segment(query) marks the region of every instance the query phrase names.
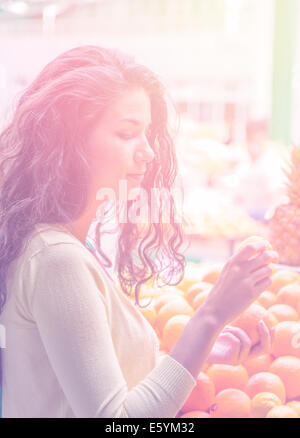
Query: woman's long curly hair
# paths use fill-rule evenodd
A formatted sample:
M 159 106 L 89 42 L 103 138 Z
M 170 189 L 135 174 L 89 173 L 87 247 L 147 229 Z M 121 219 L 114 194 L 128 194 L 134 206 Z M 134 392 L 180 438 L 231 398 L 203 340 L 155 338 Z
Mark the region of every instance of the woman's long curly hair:
M 6 301 L 6 278 L 8 266 L 20 253 L 26 236 L 40 223 L 68 225 L 81 216 L 87 205 L 90 183 L 89 165 L 85 148 L 86 134 L 112 100 L 129 87 L 142 87 L 147 93 L 151 102 L 152 127 L 148 140 L 155 153 L 155 157 L 148 167 L 143 186 L 150 193 L 151 187 L 172 189 L 177 175 L 177 164 L 173 141 L 169 132 L 166 92 L 161 82 L 153 72 L 120 51 L 93 46 L 82 46 L 65 52 L 47 65 L 26 90 L 18 101 L 12 120 L 0 136 L 1 163 L 0 168 L 0 216 L 1 220 L 0 235 L 0 314 Z M 129 295 L 135 285 L 135 300 L 139 304 L 140 285 L 156 276 L 160 278 L 163 270 L 169 272 L 164 281 L 176 285 L 183 277 L 185 258 L 179 251 L 183 240 L 180 222 L 175 222 L 176 206 L 171 197 L 170 222 L 168 227 L 162 222 L 163 204 L 159 210 L 159 221 L 155 223 L 148 222 L 141 235 L 141 228 L 132 223 L 123 224 L 119 239 L 116 265 L 120 284 L 124 292 Z M 96 246 L 110 264 L 109 260 L 100 250 L 100 223 L 96 233 Z M 164 262 L 160 267 L 156 261 L 163 258 Z

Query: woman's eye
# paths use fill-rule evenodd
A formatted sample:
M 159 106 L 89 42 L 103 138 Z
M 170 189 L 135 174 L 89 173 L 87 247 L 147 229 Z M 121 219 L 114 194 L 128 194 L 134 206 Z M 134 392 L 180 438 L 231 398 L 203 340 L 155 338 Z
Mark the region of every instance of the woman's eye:
M 121 139 L 128 140 L 134 138 L 135 134 L 133 133 L 119 133 L 118 135 Z
M 139 132 L 119 132 L 118 135 L 121 139 L 128 140 L 132 139 L 138 136 L 139 134 Z M 148 138 L 148 140 L 151 134 L 151 128 L 150 128 L 146 130 L 145 135 Z

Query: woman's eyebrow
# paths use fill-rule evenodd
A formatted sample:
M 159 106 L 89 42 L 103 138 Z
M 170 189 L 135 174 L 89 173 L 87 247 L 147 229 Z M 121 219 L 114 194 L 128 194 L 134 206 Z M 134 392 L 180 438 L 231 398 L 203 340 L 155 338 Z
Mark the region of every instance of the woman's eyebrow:
M 143 124 L 139 121 L 135 119 L 129 118 L 122 118 L 124 119 L 120 119 L 120 122 L 127 122 L 132 123 L 136 125 L 141 125 Z M 148 125 L 149 128 L 151 125 L 151 121 Z

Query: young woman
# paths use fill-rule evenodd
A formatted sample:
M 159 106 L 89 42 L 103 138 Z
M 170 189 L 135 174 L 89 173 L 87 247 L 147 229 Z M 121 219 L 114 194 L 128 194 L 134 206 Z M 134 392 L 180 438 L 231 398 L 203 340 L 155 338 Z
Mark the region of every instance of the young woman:
M 140 285 L 167 267 L 170 275 L 168 282 L 181 280 L 184 269 L 184 258 L 179 251 L 182 240 L 180 224 L 175 221 L 175 206 L 172 200 L 169 226 L 162 222 L 162 209 L 159 210 L 159 221 L 142 227 L 132 221 L 122 222 L 117 254 L 117 271 L 120 287 L 108 274 L 105 267 L 85 245 L 89 228 L 102 201 L 97 199 L 98 189 L 109 189 L 119 197 L 120 181 L 126 182 L 128 192 L 141 187 L 148 193 L 154 188 L 171 190 L 177 174 L 174 145 L 168 130 L 168 112 L 164 88 L 154 73 L 120 52 L 92 46 L 84 46 L 66 52 L 47 65 L 21 97 L 11 122 L 0 136 L 1 166 L 0 227 L 1 321 L 6 331 L 6 348 L 2 350 L 3 382 L 3 417 L 175 417 L 195 385 L 197 376 L 207 359 L 231 361 L 231 357 L 222 357 L 222 341 L 231 340 L 234 352 L 239 351 L 240 358 L 266 349 L 270 335 L 263 322 L 259 327 L 262 342 L 251 349 L 249 339 L 244 331 L 234 328 L 222 331 L 226 325 L 249 305 L 270 283 L 270 262 L 277 256 L 260 243 L 250 244 L 229 260 L 205 304 L 196 311 L 172 350 L 164 357 L 158 358 L 158 340 L 154 331 L 127 295 L 134 289 L 137 304 Z M 100 223 L 96 233 L 98 253 L 107 261 L 100 245 Z M 157 263 L 163 253 L 164 267 Z M 129 209 L 135 205 L 133 200 L 128 202 Z

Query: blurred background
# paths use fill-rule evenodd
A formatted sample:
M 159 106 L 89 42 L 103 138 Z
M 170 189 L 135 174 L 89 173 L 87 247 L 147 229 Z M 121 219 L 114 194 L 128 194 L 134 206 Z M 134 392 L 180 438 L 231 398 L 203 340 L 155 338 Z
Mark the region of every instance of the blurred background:
M 167 85 L 180 116 L 180 131 L 176 138 L 180 170 L 185 190 L 184 208 L 186 233 L 189 238 L 188 259 L 194 261 L 222 261 L 230 255 L 239 241 L 252 234 L 264 235 L 268 220 L 276 206 L 285 200 L 283 169 L 292 143 L 298 143 L 300 139 L 300 33 L 298 29 L 300 14 L 297 0 L 67 0 L 0 0 L 0 126 L 4 126 L 10 114 L 9 110 L 21 92 L 46 63 L 63 51 L 81 44 L 96 44 L 123 49 L 156 71 Z

